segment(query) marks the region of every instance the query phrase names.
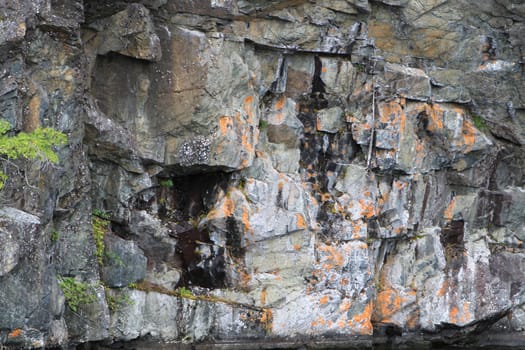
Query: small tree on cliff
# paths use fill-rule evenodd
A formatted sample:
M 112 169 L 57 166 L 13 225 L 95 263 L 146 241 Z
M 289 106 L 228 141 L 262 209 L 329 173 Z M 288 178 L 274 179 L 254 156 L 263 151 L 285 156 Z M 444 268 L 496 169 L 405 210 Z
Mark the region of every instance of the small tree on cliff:
M 10 123 L 4 120 L 0 120 L 0 154 L 2 159 L 9 161 L 21 158 L 32 160 L 37 160 L 48 161 L 54 163 L 58 163 L 58 157 L 53 148 L 57 146 L 64 145 L 67 141 L 66 135 L 51 128 L 39 128 L 29 133 L 21 132 L 13 136 L 9 136 L 8 133 L 11 129 Z M 4 186 L 7 176 L 4 172 L 0 170 L 0 190 Z

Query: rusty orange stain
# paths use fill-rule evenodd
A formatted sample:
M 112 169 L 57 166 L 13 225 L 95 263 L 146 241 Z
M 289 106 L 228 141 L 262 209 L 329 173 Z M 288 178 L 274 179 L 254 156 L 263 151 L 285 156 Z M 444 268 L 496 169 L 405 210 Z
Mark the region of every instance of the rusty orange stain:
M 252 276 L 250 274 L 243 271 L 239 271 L 239 273 L 241 277 L 241 282 L 243 286 L 248 286 L 248 285 L 251 280 Z
M 275 105 L 275 109 L 277 110 L 281 110 L 285 106 L 286 98 L 283 94 L 276 102 Z
M 295 251 L 299 251 L 301 249 L 301 245 L 297 244 L 295 244 L 294 243 L 293 248 Z
M 227 133 L 229 128 L 231 128 L 233 124 L 232 121 L 231 117 L 227 116 L 222 116 L 221 118 L 220 116 L 219 122 L 220 130 L 223 135 Z
M 425 104 L 425 111 L 427 115 L 429 118 L 429 123 L 426 129 L 432 132 L 443 129 L 444 125 L 443 121 L 444 115 L 444 111 L 439 104 L 435 103 L 436 104 L 428 105 L 430 104 Z
M 319 304 L 322 305 L 328 303 L 329 299 L 329 296 L 327 295 L 324 296 L 320 298 L 322 299 L 319 300 Z
M 453 197 L 444 212 L 444 218 L 448 220 L 452 220 L 453 219 L 454 209 L 456 205 L 456 197 Z
M 244 207 L 243 209 L 242 218 L 242 222 L 244 226 L 246 232 L 251 230 L 251 226 L 249 220 L 249 212 L 247 207 Z
M 241 141 L 243 146 L 247 152 L 251 153 L 253 151 L 253 147 L 249 141 L 247 135 L 243 134 L 241 137 Z
M 324 65 L 321 69 L 322 74 L 323 73 L 326 73 L 327 71 L 327 69 Z
M 465 149 L 465 153 L 466 153 L 470 152 L 475 142 L 475 134 L 476 130 L 474 126 L 467 120 L 464 120 L 462 133 L 463 137 L 463 142 L 466 147 Z
M 339 252 L 337 250 L 334 246 L 328 245 L 324 245 L 317 248 L 319 249 L 319 250 L 324 252 L 328 252 L 330 254 L 326 259 L 334 262 L 335 265 L 339 266 L 343 266 L 345 261 L 343 255 Z M 329 264 L 324 264 L 327 265 L 331 265 Z
M 469 307 L 470 303 L 468 302 L 464 302 L 463 307 L 463 317 L 462 315 L 461 320 L 464 324 L 465 323 L 471 320 L 471 314 L 469 310 Z
M 235 205 L 233 201 L 229 198 L 225 198 L 225 199 L 224 203 L 222 207 L 223 211 L 225 217 L 229 217 L 233 215 L 235 209 Z
M 260 300 L 261 305 L 265 305 L 266 303 L 267 298 L 267 294 L 268 294 L 266 289 L 264 289 L 261 291 Z
M 449 314 L 449 318 L 451 323 L 458 323 L 458 319 L 459 309 L 455 306 L 453 306 L 450 310 Z
M 346 300 L 340 304 L 339 309 L 340 312 L 345 312 L 349 310 L 351 306 L 352 303 L 350 301 Z
M 320 118 L 317 118 L 316 123 L 316 129 L 317 131 L 321 131 L 322 127 L 321 120 Z
M 22 333 L 22 329 L 16 328 L 18 329 L 15 329 L 9 333 L 8 332 L 8 337 L 13 338 L 19 337 Z
M 266 323 L 268 328 L 271 324 L 273 314 L 271 309 L 264 309 L 260 321 L 262 323 Z
M 397 291 L 393 289 L 389 289 L 380 292 L 376 297 L 375 302 L 374 318 L 378 321 L 383 322 L 391 322 L 391 318 L 400 311 L 402 302 L 403 300 Z
M 437 295 L 441 297 L 442 297 L 446 294 L 448 286 L 448 285 L 447 281 L 443 281 L 441 288 L 438 290 Z
M 253 111 L 252 104 L 254 97 L 252 96 L 246 96 L 244 100 L 244 112 L 248 117 L 248 122 L 252 123 L 251 122 L 253 117 Z
M 359 199 L 359 201 L 358 201 L 361 208 L 361 213 L 365 218 L 369 218 L 373 217 L 376 213 L 373 203 L 369 202 L 368 203 L 363 199 Z
M 361 224 L 360 224 L 356 222 L 353 228 L 352 238 L 355 239 L 357 239 L 361 237 Z
M 354 330 L 356 326 L 361 327 L 356 330 L 361 334 L 372 335 L 373 327 L 371 321 L 371 317 L 373 306 L 372 302 L 369 302 L 365 308 L 362 313 L 356 315 L 350 320 L 348 322 L 349 327 L 354 328 Z
M 332 264 L 326 263 L 322 265 L 323 270 L 332 270 L 334 267 L 334 265 Z
M 297 227 L 300 229 L 306 229 L 307 227 L 306 222 L 302 214 L 298 213 L 296 215 L 297 223 Z

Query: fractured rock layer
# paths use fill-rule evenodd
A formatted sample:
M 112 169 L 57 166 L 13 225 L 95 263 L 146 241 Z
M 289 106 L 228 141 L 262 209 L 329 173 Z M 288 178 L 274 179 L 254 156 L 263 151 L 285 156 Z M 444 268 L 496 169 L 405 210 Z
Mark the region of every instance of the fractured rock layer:
M 0 111 L 16 132 L 52 127 L 68 135 L 68 145 L 57 150 L 60 164 L 1 158 L 7 176 L 0 213 L 0 345 L 31 348 L 61 346 L 100 341 L 108 343 L 147 339 L 160 342 L 313 342 L 326 338 L 369 345 L 381 339 L 434 343 L 522 344 L 525 327 L 525 209 L 525 99 L 524 56 L 525 6 L 516 0 L 467 1 L 259 0 L 122 0 L 41 0 L 0 3 Z M 63 281 L 78 287 L 72 296 Z

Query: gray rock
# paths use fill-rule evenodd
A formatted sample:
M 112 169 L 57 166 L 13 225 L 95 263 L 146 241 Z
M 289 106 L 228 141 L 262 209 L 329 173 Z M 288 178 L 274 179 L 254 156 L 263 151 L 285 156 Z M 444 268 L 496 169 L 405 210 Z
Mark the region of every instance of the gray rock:
M 147 259 L 135 242 L 122 239 L 117 236 L 108 233 L 104 238 L 105 248 L 104 255 L 104 262 L 101 271 L 101 276 L 106 286 L 113 288 L 123 287 L 140 280 L 144 279 L 146 272 Z
M 129 4 L 126 9 L 110 17 L 90 23 L 88 27 L 98 32 L 92 40 L 96 41 L 97 49 L 97 54 L 105 55 L 109 52 L 117 52 L 121 54 L 139 59 L 158 61 L 162 55 L 161 51 L 160 40 L 155 31 L 153 22 L 148 9 L 140 4 Z
M 7 207 L 0 210 L 0 242 L 4 248 L 0 256 L 0 277 L 6 275 L 17 266 L 20 259 L 25 258 L 34 250 L 38 240 L 38 235 L 40 232 L 40 221 L 38 217 L 14 208 Z
M 329 133 L 337 133 L 341 128 L 343 124 L 343 118 L 342 120 L 343 112 L 340 107 L 332 107 L 334 108 L 324 109 L 317 112 L 317 130 Z
M 387 85 L 392 89 L 392 93 L 409 99 L 426 101 L 430 97 L 431 93 L 430 80 L 423 70 L 412 68 L 398 64 L 386 63 L 384 67 L 384 75 Z

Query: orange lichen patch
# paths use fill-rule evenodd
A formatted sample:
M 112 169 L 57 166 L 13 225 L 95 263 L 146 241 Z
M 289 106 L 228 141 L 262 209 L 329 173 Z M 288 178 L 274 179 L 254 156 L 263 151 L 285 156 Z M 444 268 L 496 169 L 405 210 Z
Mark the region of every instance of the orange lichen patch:
M 359 204 L 361 208 L 361 215 L 368 219 L 376 215 L 376 210 L 374 206 L 374 203 L 369 201 L 365 201 L 364 199 L 359 199 Z
M 272 325 L 273 313 L 271 309 L 264 309 L 262 313 L 262 315 L 260 321 L 263 324 L 265 324 L 266 331 L 269 332 L 271 331 L 272 327 Z
M 327 68 L 323 66 L 321 69 L 322 74 L 323 73 L 326 73 L 327 72 Z
M 9 333 L 8 332 L 8 337 L 10 338 L 14 338 L 19 337 L 22 333 L 22 329 L 16 328 L 18 329 L 15 329 Z
M 449 319 L 451 323 L 458 323 L 458 319 L 459 309 L 458 310 L 457 306 L 454 306 L 450 309 L 449 314 Z
M 296 214 L 297 226 L 300 229 L 306 229 L 307 227 L 306 222 L 302 214 L 298 213 Z
M 267 293 L 266 289 L 264 289 L 261 291 L 260 300 L 261 305 L 265 305 L 266 303 L 268 293 Z
M 388 289 L 380 292 L 376 297 L 375 301 L 374 320 L 382 322 L 391 322 L 393 316 L 400 311 L 403 299 L 398 292 L 392 289 Z
M 228 116 L 221 116 L 219 120 L 219 126 L 221 134 L 224 135 L 228 133 L 228 130 L 232 128 L 233 124 L 232 118 Z
M 463 314 L 460 320 L 464 323 L 466 323 L 470 321 L 472 317 L 470 311 L 470 303 L 468 302 L 464 302 L 463 307 Z
M 344 256 L 333 246 L 329 245 L 323 245 L 318 247 L 319 252 L 320 251 L 329 253 L 329 254 L 326 258 L 326 260 L 331 261 L 337 266 L 343 266 L 345 262 Z M 328 265 L 330 264 L 326 264 L 324 265 Z
M 362 313 L 356 315 L 348 321 L 348 326 L 355 330 L 359 333 L 365 335 L 372 335 L 373 327 L 371 321 L 372 309 L 373 309 L 371 301 L 365 308 Z
M 352 303 L 350 301 L 346 300 L 340 304 L 339 309 L 340 312 L 345 312 L 349 310 L 351 306 Z
M 443 281 L 441 288 L 438 290 L 437 294 L 440 298 L 441 297 L 445 296 L 446 293 L 448 288 L 448 284 L 447 281 Z
M 324 296 L 320 298 L 322 299 L 319 300 L 319 304 L 322 305 L 327 304 L 329 300 L 329 296 L 327 295 Z
M 400 117 L 404 116 L 404 112 L 399 102 L 394 100 L 380 105 L 378 109 L 379 115 L 379 121 L 383 123 L 394 124 L 398 121 Z
M 425 111 L 428 117 L 429 122 L 427 126 L 427 130 L 431 132 L 435 132 L 444 128 L 444 124 L 443 120 L 444 116 L 444 111 L 439 104 L 434 104 L 430 105 L 425 103 Z
M 409 185 L 405 182 L 396 180 L 393 183 L 393 187 L 397 189 L 401 190 Z
M 361 235 L 362 225 L 357 222 L 355 222 L 353 227 L 352 228 L 352 237 L 353 239 L 357 239 L 361 237 Z
M 295 244 L 294 243 L 293 248 L 295 251 L 299 251 L 301 249 L 301 245 L 297 244 Z
M 249 141 L 247 135 L 243 134 L 241 137 L 241 142 L 245 150 L 249 153 L 253 152 L 253 147 L 252 145 Z
M 476 130 L 474 126 L 470 121 L 466 120 L 464 120 L 462 131 L 462 142 L 465 147 L 465 153 L 469 153 L 472 149 L 473 144 L 474 146 L 475 140 L 475 136 Z
M 253 109 L 252 105 L 254 98 L 253 96 L 246 96 L 244 100 L 244 105 L 243 109 L 246 116 L 247 114 L 248 118 L 248 122 L 252 123 L 251 122 L 253 117 Z
M 453 197 L 444 212 L 444 218 L 448 220 L 452 220 L 453 219 L 454 211 L 456 204 L 456 197 Z
M 247 273 L 243 271 L 238 271 L 240 276 L 242 285 L 245 287 L 247 287 L 249 284 L 252 278 L 251 274 Z
M 453 306 L 450 310 L 449 315 L 449 319 L 451 323 L 452 323 L 459 324 L 457 323 L 464 324 L 469 322 L 472 320 L 472 316 L 470 312 L 470 307 L 469 309 L 470 303 L 468 302 L 464 302 L 461 311 L 457 306 Z
M 323 270 L 332 270 L 334 267 L 334 265 L 332 264 L 326 263 L 322 265 Z
M 276 102 L 275 105 L 275 110 L 281 110 L 285 106 L 286 98 L 283 94 Z
M 249 162 L 248 159 L 243 159 L 241 162 L 241 168 L 245 168 L 249 166 Z
M 247 232 L 251 231 L 251 227 L 249 219 L 249 212 L 247 207 L 246 207 L 244 208 L 243 209 L 242 217 L 242 221 L 245 231 Z
M 279 181 L 278 184 L 278 190 L 281 191 L 283 190 L 284 186 L 284 185 L 283 181 Z
M 225 198 L 222 208 L 224 216 L 225 217 L 229 217 L 233 215 L 235 209 L 235 205 L 233 201 L 229 198 Z
M 338 321 L 337 324 L 339 328 L 344 328 L 346 327 L 346 323 L 345 319 L 342 319 Z
M 316 123 L 316 129 L 317 131 L 321 131 L 322 127 L 321 120 L 320 118 L 317 118 Z
M 399 235 L 405 230 L 401 227 L 397 227 L 392 230 L 392 231 L 395 235 Z

